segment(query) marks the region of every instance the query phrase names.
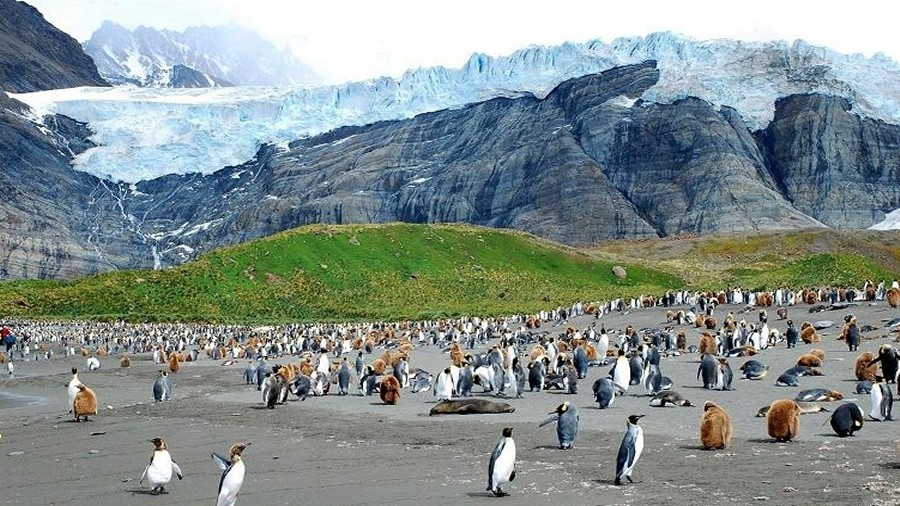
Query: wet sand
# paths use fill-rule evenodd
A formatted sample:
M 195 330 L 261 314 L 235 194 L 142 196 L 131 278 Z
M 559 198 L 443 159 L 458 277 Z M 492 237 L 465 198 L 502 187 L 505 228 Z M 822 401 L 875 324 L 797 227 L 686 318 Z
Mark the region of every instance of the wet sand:
M 809 315 L 805 305 L 789 308 L 793 321 L 833 320 L 836 327 L 822 331 L 826 376 L 800 378 L 800 388 L 774 387 L 775 378 L 813 345 L 765 350 L 755 358 L 770 366 L 769 375 L 761 381 L 740 380 L 738 368 L 747 358 L 729 359 L 736 374 L 733 391 L 704 391 L 697 379 L 698 355 L 663 358 L 661 372 L 673 379 L 675 389 L 698 406 L 711 399 L 729 411 L 734 425 L 733 447 L 723 451 L 699 450 L 698 429 L 702 407 L 652 408 L 642 386 L 633 386 L 607 410 L 597 410 L 591 391 L 593 380 L 607 374 L 609 366 L 593 367 L 575 395 L 552 390 L 506 400 L 517 409 L 511 414 L 427 417 L 435 401 L 431 393 L 413 394 L 404 389 L 398 406 L 383 405 L 377 397 L 326 395 L 264 409 L 255 388 L 243 385 L 242 364 L 227 366 L 207 358 L 183 366 L 173 377 L 175 401 L 153 404 L 150 390 L 158 368 L 147 356 L 133 357 L 131 368 L 119 368 L 118 357 L 104 357 L 101 370 L 88 372 L 82 357 L 17 363 L 16 378 L 0 380 L 0 391 L 22 397 L 0 399 L 0 468 L 4 477 L 0 503 L 29 505 L 214 504 L 219 472 L 209 456 L 240 440 L 253 443 L 244 453 L 248 475 L 237 504 L 295 504 L 346 505 L 386 503 L 396 505 L 480 504 L 494 500 L 510 504 L 900 504 L 900 421 L 868 422 L 853 438 L 837 438 L 826 423 L 829 413 L 803 414 L 799 438 L 791 443 L 774 443 L 766 434 L 765 419 L 754 416 L 759 407 L 811 387 L 839 390 L 869 413 L 869 396 L 854 394 L 853 354 L 836 337 L 844 315 L 851 311 L 862 325 L 881 327 L 865 335 L 860 351 L 873 351 L 898 337 L 881 322 L 900 313 L 881 303 Z M 488 457 L 504 426 L 513 427 L 518 448 L 517 479 L 506 488 L 512 496 L 497 500 L 485 492 Z M 172 455 L 186 473 L 184 480 L 173 482 L 163 496 L 152 496 L 137 482 L 153 448 L 147 438 L 166 436 Z M 613 486 L 616 454 L 629 414 L 644 414 L 645 451 L 634 471 L 635 484 Z M 102 409 L 90 422 L 75 423 L 67 413 L 66 388 L 71 366 L 79 366 L 81 380 L 97 392 Z M 573 450 L 558 450 L 554 428 L 536 426 L 555 406 L 568 399 L 580 409 L 580 431 Z M 659 308 L 602 316 L 606 328 L 663 326 L 665 309 Z M 410 365 L 436 373 L 450 359 L 433 346 L 415 349 Z M 584 329 L 594 318 L 582 317 L 568 323 Z M 700 332 L 692 326 L 681 326 L 693 343 Z M 738 308 L 724 306 L 717 309 L 717 318 Z M 770 326 L 784 331 L 785 321 L 770 320 Z M 748 323 L 756 319 L 756 311 L 745 314 Z M 561 333 L 563 326 L 541 328 Z

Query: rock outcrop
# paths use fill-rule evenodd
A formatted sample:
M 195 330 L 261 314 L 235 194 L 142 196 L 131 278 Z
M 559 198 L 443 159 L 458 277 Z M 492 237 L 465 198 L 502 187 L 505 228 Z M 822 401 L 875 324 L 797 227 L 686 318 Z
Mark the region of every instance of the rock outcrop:
M 0 0 L 0 76 L 0 90 L 17 93 L 82 86 L 109 86 L 100 76 L 91 58 L 82 51 L 78 42 L 46 21 L 38 10 L 28 4 L 14 0 Z

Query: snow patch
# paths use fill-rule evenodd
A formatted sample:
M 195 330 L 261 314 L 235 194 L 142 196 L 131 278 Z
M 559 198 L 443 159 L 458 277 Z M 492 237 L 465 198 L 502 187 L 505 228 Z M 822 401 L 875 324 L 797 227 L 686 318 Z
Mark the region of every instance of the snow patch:
M 869 230 L 893 230 L 900 229 L 900 208 L 889 213 L 887 213 L 884 220 L 876 224 L 869 227 Z

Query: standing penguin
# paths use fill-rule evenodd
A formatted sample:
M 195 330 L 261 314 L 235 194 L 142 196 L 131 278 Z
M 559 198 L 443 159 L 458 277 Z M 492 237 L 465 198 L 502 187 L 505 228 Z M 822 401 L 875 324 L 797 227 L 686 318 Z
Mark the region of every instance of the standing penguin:
M 607 355 L 609 348 L 609 337 L 606 330 L 604 326 L 601 326 L 600 334 L 597 345 L 597 353 L 600 365 L 607 365 Z
M 700 425 L 700 440 L 702 449 L 723 449 L 731 445 L 732 427 L 730 416 L 726 410 L 711 401 L 706 401 Z
M 435 383 L 433 394 L 437 399 L 439 401 L 452 399 L 454 390 L 454 383 L 450 367 L 447 367 L 439 374 Z
M 237 496 L 243 484 L 245 473 L 245 466 L 242 460 L 242 451 L 252 443 L 239 443 L 231 446 L 227 457 L 213 452 L 211 456 L 219 468 L 223 471 L 219 484 L 217 500 L 217 506 L 234 506 L 236 502 Z
M 540 360 L 535 360 L 529 363 L 528 368 L 529 369 L 528 378 L 529 387 L 532 392 L 536 390 L 539 392 L 544 390 L 545 380 L 545 376 L 544 371 L 545 369 L 543 360 L 539 359 Z
M 355 371 L 357 378 L 362 378 L 364 372 L 365 366 L 365 362 L 363 356 L 363 352 L 359 350 L 357 357 L 355 361 Z
M 96 395 L 93 390 L 80 383 L 77 387 L 78 391 L 73 402 L 73 406 L 72 410 L 76 421 L 80 422 L 82 418 L 86 421 L 88 421 L 88 415 L 96 415 L 98 411 L 97 407 L 98 403 Z
M 502 437 L 494 448 L 490 458 L 488 473 L 488 479 L 487 490 L 498 497 L 508 495 L 501 487 L 508 483 L 514 481 L 516 474 L 515 470 L 516 450 L 516 446 L 512 436 L 513 428 L 504 428 L 502 432 Z
M 883 377 L 887 383 L 892 383 L 896 382 L 898 374 L 898 366 L 900 366 L 900 354 L 889 344 L 884 344 L 879 347 L 878 356 L 867 364 L 866 367 L 870 367 L 875 364 L 880 362 Z
M 270 374 L 266 381 L 266 385 L 263 390 L 263 401 L 268 409 L 274 409 L 277 403 L 281 402 L 282 393 L 286 386 L 286 382 L 283 376 L 280 374 L 274 373 L 276 374 Z
M 397 379 L 402 389 L 408 387 L 410 382 L 409 377 L 409 363 L 405 357 L 401 357 L 400 359 L 394 367 L 393 372 L 393 376 Z
M 76 396 L 79 391 L 78 386 L 82 384 L 82 383 L 78 377 L 78 370 L 75 366 L 71 368 L 72 376 L 67 386 L 68 400 L 68 412 L 71 413 L 73 404 Z
M 714 356 L 709 353 L 707 353 L 702 356 L 698 370 L 697 377 L 702 380 L 703 388 L 710 389 L 715 389 L 717 381 L 718 364 Z
M 243 373 L 245 381 L 245 384 L 250 385 L 254 384 L 256 380 L 256 365 L 254 360 L 249 360 L 245 369 Z
M 631 369 L 628 358 L 625 355 L 626 353 L 624 349 L 620 349 L 619 353 L 612 371 L 612 377 L 613 381 L 621 390 L 626 391 L 631 383 Z
M 456 386 L 456 390 L 459 397 L 471 397 L 472 393 L 471 394 L 473 383 L 473 374 L 472 369 L 465 360 L 460 367 L 459 374 Z
M 854 432 L 862 428 L 864 420 L 864 414 L 861 408 L 857 404 L 848 402 L 843 404 L 836 408 L 829 419 L 830 424 L 835 433 L 840 437 L 852 436 Z
M 844 318 L 846 323 L 844 327 L 843 332 L 849 351 L 853 352 L 858 350 L 860 338 L 860 333 L 856 318 L 854 315 L 848 315 Z
M 731 366 L 726 358 L 718 358 L 717 371 L 715 389 L 718 390 L 728 391 L 732 390 L 733 372 Z
M 169 390 L 169 384 L 166 371 L 160 370 L 152 386 L 153 397 L 156 402 L 160 402 L 172 399 Z
M 635 353 L 630 358 L 628 362 L 630 369 L 630 385 L 638 385 L 642 383 L 644 372 L 644 361 L 640 353 Z
M 631 474 L 641 455 L 644 444 L 643 430 L 638 424 L 639 420 L 645 415 L 629 415 L 627 423 L 627 430 L 618 451 L 616 466 L 616 473 L 614 481 L 614 485 L 621 485 L 622 478 L 626 478 L 630 483 L 634 483 Z
M 142 484 L 145 478 L 152 487 L 151 494 L 155 495 L 165 492 L 165 487 L 171 482 L 173 474 L 177 476 L 180 481 L 183 477 L 183 472 L 176 462 L 173 461 L 167 449 L 167 444 L 164 438 L 157 437 L 149 440 L 155 447 L 150 459 L 141 476 L 138 484 Z
M 773 437 L 777 442 L 787 442 L 797 437 L 799 430 L 799 417 L 801 413 L 801 408 L 795 401 L 788 399 L 775 400 L 771 405 L 766 415 L 767 429 L 769 436 Z
M 886 382 L 882 380 L 872 385 L 870 395 L 871 407 L 869 417 L 875 421 L 883 421 L 892 420 L 892 407 L 893 399 L 892 394 Z
M 571 449 L 577 436 L 578 430 L 579 415 L 577 407 L 571 405 L 570 401 L 566 401 L 558 406 L 551 414 L 554 415 L 539 423 L 540 428 L 553 422 L 557 422 L 557 434 L 559 445 L 561 449 Z
M 337 372 L 337 377 L 339 390 L 338 395 L 348 395 L 351 376 L 351 370 L 349 364 L 345 356 Z
M 378 376 L 372 365 L 365 366 L 363 375 L 360 379 L 359 387 L 360 395 L 367 396 L 372 395 L 377 389 L 378 381 Z
M 575 348 L 573 355 L 573 364 L 577 373 L 578 379 L 583 379 L 587 376 L 589 364 L 587 353 L 582 345 Z

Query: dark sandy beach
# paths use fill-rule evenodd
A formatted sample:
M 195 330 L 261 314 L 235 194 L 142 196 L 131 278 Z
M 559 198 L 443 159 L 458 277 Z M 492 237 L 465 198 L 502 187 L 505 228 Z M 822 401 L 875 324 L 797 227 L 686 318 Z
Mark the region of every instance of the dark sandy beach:
M 610 368 L 593 366 L 575 396 L 552 390 L 507 400 L 517 410 L 511 414 L 428 417 L 434 396 L 404 390 L 398 406 L 383 405 L 377 397 L 327 395 L 265 409 L 255 388 L 243 385 L 241 365 L 225 366 L 206 357 L 184 365 L 173 377 L 175 400 L 153 404 L 151 386 L 158 369 L 147 356 L 134 357 L 131 368 L 119 368 L 118 357 L 104 357 L 101 370 L 88 372 L 82 357 L 57 358 L 50 361 L 18 362 L 15 378 L 0 380 L 0 470 L 3 476 L 0 504 L 47 505 L 214 504 L 219 474 L 209 452 L 225 452 L 233 442 L 253 442 L 244 454 L 248 474 L 237 504 L 397 505 L 480 504 L 499 501 L 508 504 L 900 504 L 900 421 L 869 422 L 852 438 L 837 438 L 826 423 L 828 412 L 802 415 L 799 439 L 789 443 L 775 443 L 766 435 L 765 419 L 754 416 L 759 408 L 781 398 L 791 398 L 802 388 L 838 389 L 869 413 L 869 395 L 854 395 L 853 363 L 857 354 L 835 339 L 844 315 L 851 311 L 862 325 L 880 327 L 865 334 L 860 351 L 877 351 L 878 346 L 898 338 L 881 321 L 900 315 L 883 303 L 809 315 L 805 305 L 790 308 L 793 321 L 834 320 L 817 347 L 826 351 L 825 376 L 800 378 L 800 388 L 775 387 L 774 379 L 812 345 L 786 350 L 783 344 L 753 357 L 770 366 L 769 375 L 761 381 L 740 380 L 738 367 L 746 358 L 729 359 L 736 374 L 733 391 L 704 391 L 697 379 L 698 355 L 663 358 L 661 372 L 673 379 L 675 389 L 698 406 L 711 399 L 729 411 L 734 424 L 733 446 L 723 451 L 699 450 L 698 429 L 702 407 L 652 408 L 642 386 L 634 386 L 609 409 L 598 410 L 590 386 Z M 506 488 L 512 495 L 498 500 L 485 492 L 488 457 L 504 426 L 513 427 L 518 448 L 517 479 Z M 187 476 L 169 486 L 167 495 L 153 496 L 137 482 L 153 448 L 147 439 L 162 435 Z M 637 483 L 614 487 L 615 457 L 629 414 L 642 414 L 647 446 L 633 473 Z M 79 366 L 81 380 L 99 394 L 100 413 L 89 422 L 75 423 L 67 412 L 66 384 L 71 366 Z M 558 403 L 568 400 L 580 409 L 580 432 L 573 450 L 558 450 L 554 428 L 537 426 Z M 664 326 L 665 310 L 656 308 L 602 316 L 606 328 Z M 410 365 L 437 373 L 449 357 L 432 346 L 415 349 Z M 583 316 L 567 323 L 581 329 L 595 320 Z M 681 327 L 695 343 L 700 332 L 691 325 Z M 769 325 L 783 331 L 786 323 L 772 319 Z M 738 308 L 725 306 L 716 315 Z

